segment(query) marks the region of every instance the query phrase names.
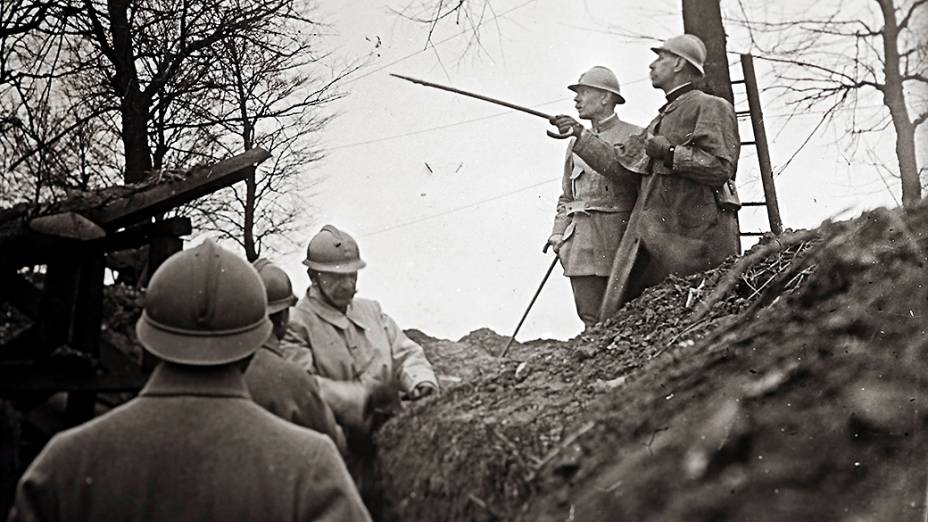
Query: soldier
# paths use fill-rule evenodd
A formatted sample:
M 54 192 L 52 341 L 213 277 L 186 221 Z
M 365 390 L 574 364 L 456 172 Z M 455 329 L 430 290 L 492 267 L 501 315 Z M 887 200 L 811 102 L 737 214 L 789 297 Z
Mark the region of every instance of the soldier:
M 653 50 L 658 56 L 650 65 L 651 85 L 665 92 L 667 101 L 644 133 L 624 143 L 612 144 L 589 132 L 569 116 L 557 116 L 551 120 L 564 133 L 572 131 L 577 138 L 572 151 L 596 169 L 608 175 L 625 176 L 630 170 L 644 175 L 627 231 L 620 244 L 601 311 L 601 318 L 608 317 L 627 300 L 635 297 L 646 287 L 656 284 L 672 273 L 684 275 L 699 272 L 718 265 L 728 256 L 738 252 L 738 240 L 735 208 L 728 205 L 740 150 L 737 122 L 732 105 L 725 100 L 698 90 L 693 83 L 703 76 L 707 48 L 697 36 L 686 34 L 669 39 Z
M 552 233 L 544 248 L 545 252 L 550 245 L 558 255 L 566 276 L 571 279 L 577 313 L 588 329 L 598 321 L 599 310 L 611 270 L 615 254 L 626 227 L 637 196 L 638 177 L 628 174 L 621 176 L 604 175 L 595 170 L 574 153 L 572 140 L 567 149 L 562 185 L 563 193 L 558 199 L 557 212 Z M 620 120 L 614 111 L 616 105 L 625 103 L 616 76 L 606 67 L 596 66 L 581 75 L 577 83 L 567 87 L 577 93 L 574 99 L 579 118 L 591 121 L 593 133 L 609 144 L 624 143 L 630 136 L 641 133 L 642 128 Z
M 257 272 L 245 261 L 207 241 L 197 247 L 177 253 L 162 264 L 151 280 L 136 334 L 145 348 L 161 360 L 139 397 L 94 420 L 54 436 L 20 480 L 11 521 L 81 520 L 86 521 L 269 520 L 366 521 L 371 520 L 331 439 L 276 417 L 251 401 L 242 375 L 252 356 L 272 331 L 267 315 L 265 289 Z
M 281 345 L 284 355 L 318 378 L 323 398 L 338 417 L 343 410 L 357 410 L 358 395 L 345 392 L 346 387 L 358 383 L 386 385 L 386 394 L 371 400 L 375 404 L 398 402 L 400 394 L 413 401 L 438 392 L 438 383 L 432 368 L 421 347 L 407 337 L 391 318 L 384 313 L 376 301 L 355 298 L 358 271 L 367 264 L 360 258 L 358 244 L 351 236 L 331 225 L 326 225 L 310 241 L 303 264 L 307 266 L 311 285 L 293 309 L 288 329 Z M 370 509 L 377 508 L 376 490 L 373 483 L 373 446 L 370 438 L 371 422 L 365 431 L 348 429 L 349 455 L 346 461 Z
M 264 258 L 254 261 L 253 266 L 258 272 L 265 286 L 267 298 L 267 313 L 273 327 L 272 331 L 252 360 L 245 374 L 246 383 L 253 400 L 258 404 L 277 416 L 301 426 L 314 430 L 329 436 L 342 454 L 346 453 L 345 437 L 328 405 L 322 400 L 318 384 L 315 377 L 305 372 L 297 365 L 284 359 L 279 347 L 288 325 L 290 307 L 298 301 L 293 294 L 290 279 L 284 271 Z

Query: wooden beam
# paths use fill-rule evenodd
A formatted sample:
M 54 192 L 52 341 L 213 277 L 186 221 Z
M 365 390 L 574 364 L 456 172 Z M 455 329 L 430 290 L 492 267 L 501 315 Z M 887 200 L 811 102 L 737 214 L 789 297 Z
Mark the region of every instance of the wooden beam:
M 183 180 L 160 183 L 149 188 L 116 200 L 106 205 L 86 210 L 82 214 L 109 230 L 117 229 L 164 212 L 231 185 L 254 173 L 256 165 L 268 158 L 270 154 L 262 149 L 256 148 L 210 166 L 195 168 Z
M 167 219 L 126 228 L 118 232 L 112 233 L 105 238 L 100 240 L 99 246 L 105 252 L 111 252 L 138 248 L 149 243 L 153 237 L 164 236 L 178 237 L 192 234 L 192 224 L 189 217 L 173 217 Z

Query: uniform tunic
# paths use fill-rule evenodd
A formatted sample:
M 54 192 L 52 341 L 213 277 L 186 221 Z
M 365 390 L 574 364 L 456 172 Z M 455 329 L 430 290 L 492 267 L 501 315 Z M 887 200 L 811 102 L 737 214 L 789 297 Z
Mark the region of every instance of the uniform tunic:
M 272 334 L 262 347 L 255 354 L 245 374 L 246 383 L 253 400 L 268 411 L 283 419 L 329 436 L 341 452 L 345 452 L 346 447 L 343 433 L 336 423 L 333 413 L 321 397 L 321 393 L 316 378 L 308 374 L 297 365 L 284 359 L 279 347 L 280 340 Z
M 638 184 L 637 178 L 605 176 L 593 169 L 580 157 L 573 152 L 573 141 L 568 148 L 562 182 L 562 195 L 558 198 L 557 211 L 552 234 L 561 234 L 565 241 L 558 254 L 566 276 L 595 276 L 608 277 L 618 245 L 625 230 L 637 196 Z M 611 144 L 620 143 L 641 132 L 642 128 L 622 121 L 614 114 L 593 127 L 596 134 L 604 141 Z
M 195 368 L 163 363 L 155 371 L 139 397 L 87 423 L 54 436 L 20 480 L 11 521 L 163 521 L 196 520 L 366 521 L 371 520 L 332 441 L 323 435 L 282 420 L 251 401 L 240 370 L 230 366 Z
M 638 198 L 613 266 L 612 279 L 603 303 L 601 318 L 611 316 L 619 306 L 647 286 L 655 284 L 671 273 L 684 275 L 698 272 L 718 265 L 728 256 L 738 252 L 736 213 L 721 210 L 716 203 L 714 192 L 735 176 L 740 147 L 736 117 L 732 105 L 725 100 L 686 86 L 668 96 L 668 102 L 648 127 L 647 133 L 665 136 L 675 148 L 671 167 L 649 159 L 644 153 L 644 134 L 615 146 L 588 132 L 583 133 L 573 149 L 575 153 L 600 172 L 622 176 L 630 170 L 643 174 Z

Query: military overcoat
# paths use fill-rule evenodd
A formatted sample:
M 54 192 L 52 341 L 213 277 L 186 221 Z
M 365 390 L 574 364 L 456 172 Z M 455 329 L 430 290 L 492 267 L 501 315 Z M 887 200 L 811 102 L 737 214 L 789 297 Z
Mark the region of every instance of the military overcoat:
M 54 436 L 28 469 L 18 485 L 11 521 L 167 521 L 194 520 L 366 521 L 371 520 L 332 441 L 327 437 L 278 418 L 251 401 L 241 372 L 232 366 L 196 368 L 161 363 L 139 397 L 87 423 Z
M 272 334 L 255 354 L 245 374 L 245 379 L 252 399 L 258 404 L 278 417 L 329 436 L 335 443 L 341 453 L 346 453 L 346 443 L 344 435 L 328 405 L 323 401 L 317 379 L 292 362 L 285 360 L 279 346 L 281 341 Z
M 379 382 L 386 377 L 396 383 L 396 393 L 409 392 L 418 384 L 427 382 L 438 385 L 435 374 L 421 346 L 412 341 L 381 308 L 376 301 L 357 298 L 352 301 L 344 314 L 326 302 L 314 284 L 292 309 L 288 329 L 280 348 L 285 357 L 317 377 L 324 399 L 338 416 L 345 409 L 356 410 L 359 405 L 353 404 L 360 396 L 342 394 L 343 388 L 332 384 L 342 381 L 368 383 Z

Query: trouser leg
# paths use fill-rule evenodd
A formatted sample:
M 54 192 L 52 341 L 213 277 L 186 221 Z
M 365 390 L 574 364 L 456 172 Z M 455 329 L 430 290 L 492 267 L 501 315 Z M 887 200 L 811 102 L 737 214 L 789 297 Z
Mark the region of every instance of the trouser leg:
M 570 278 L 573 291 L 577 312 L 579 317 L 587 328 L 591 327 L 599 321 L 599 311 L 608 282 L 608 278 L 599 276 L 574 276 Z

